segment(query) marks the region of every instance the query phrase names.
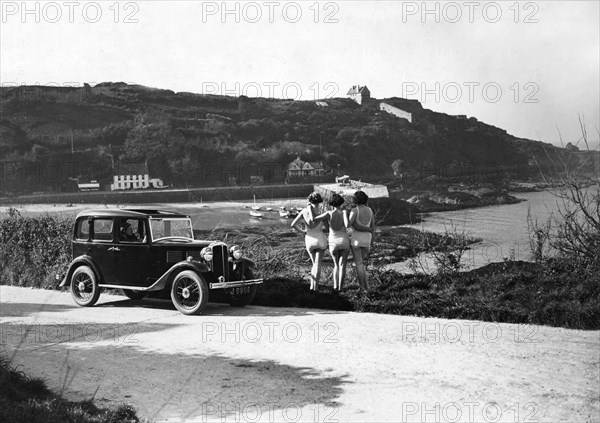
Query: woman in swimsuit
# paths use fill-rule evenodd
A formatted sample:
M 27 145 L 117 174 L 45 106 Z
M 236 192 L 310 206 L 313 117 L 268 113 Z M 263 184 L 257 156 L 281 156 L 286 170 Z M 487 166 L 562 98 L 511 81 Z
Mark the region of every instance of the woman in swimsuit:
M 305 245 L 311 259 L 312 264 L 310 289 L 317 292 L 320 278 L 322 261 L 327 245 L 327 239 L 323 231 L 324 221 L 315 221 L 314 217 L 318 212 L 318 204 L 323 202 L 321 195 L 315 192 L 308 196 L 308 206 L 302 210 L 293 221 L 291 227 L 301 232 L 305 233 Z M 300 218 L 303 218 L 305 222 L 305 228 L 299 227 Z
M 333 194 L 328 204 L 334 209 L 321 214 L 313 219 L 316 221 L 326 220 L 329 224 L 329 234 L 328 238 L 329 244 L 329 250 L 334 262 L 333 277 L 333 287 L 334 291 L 341 291 L 346 272 L 347 259 L 350 251 L 350 243 L 347 230 L 348 224 L 348 215 L 347 211 L 341 208 L 344 202 L 344 198 L 338 194 Z
M 362 291 L 368 289 L 368 279 L 365 266 L 365 262 L 369 252 L 373 234 L 375 229 L 373 211 L 367 206 L 368 196 L 362 191 L 357 191 L 353 197 L 353 202 L 357 205 L 350 213 L 348 225 L 352 230 L 350 237 L 350 243 L 356 267 L 359 286 Z

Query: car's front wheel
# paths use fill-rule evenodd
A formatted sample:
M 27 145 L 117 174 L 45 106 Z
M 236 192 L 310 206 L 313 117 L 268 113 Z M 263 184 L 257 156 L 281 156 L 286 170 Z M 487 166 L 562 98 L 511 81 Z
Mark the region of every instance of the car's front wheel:
M 182 313 L 187 315 L 200 314 L 205 308 L 208 302 L 209 291 L 206 282 L 195 272 L 191 270 L 186 270 L 177 274 L 174 279 L 171 288 L 171 299 L 176 308 Z
M 146 297 L 147 293 L 143 291 L 131 290 L 123 289 L 122 291 L 125 296 L 132 300 L 140 300 Z
M 100 289 L 98 285 L 96 276 L 92 269 L 88 266 L 83 265 L 76 268 L 71 277 L 70 288 L 73 299 L 79 306 L 93 306 L 98 300 L 100 293 Z
M 250 285 L 242 287 L 233 288 L 229 291 L 227 295 L 227 299 L 230 305 L 238 307 L 243 307 L 249 304 L 254 298 L 256 294 L 257 290 L 257 285 Z M 244 273 L 244 280 L 249 280 L 254 279 L 253 273 L 250 269 L 246 269 Z

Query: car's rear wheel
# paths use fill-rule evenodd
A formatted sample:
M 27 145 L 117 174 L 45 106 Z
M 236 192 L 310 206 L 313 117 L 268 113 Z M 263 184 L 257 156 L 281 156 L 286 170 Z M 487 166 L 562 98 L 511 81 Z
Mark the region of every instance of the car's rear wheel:
M 92 269 L 88 266 L 83 265 L 76 268 L 71 277 L 70 288 L 73 299 L 79 306 L 93 306 L 98 300 L 100 293 L 100 289 L 97 282 L 97 278 Z
M 233 288 L 228 292 L 227 296 L 227 300 L 230 305 L 238 307 L 243 307 L 249 304 L 254 298 L 256 294 L 257 290 L 257 285 L 250 285 L 242 287 Z M 254 279 L 253 273 L 250 269 L 246 269 L 244 273 L 244 279 L 249 280 Z
M 171 288 L 171 299 L 176 308 L 182 313 L 187 315 L 200 314 L 205 308 L 208 302 L 209 291 L 206 283 L 197 273 L 191 270 L 186 270 L 177 274 L 174 279 Z
M 146 297 L 147 293 L 143 291 L 140 291 L 123 289 L 122 291 L 125 296 L 132 300 L 140 300 Z

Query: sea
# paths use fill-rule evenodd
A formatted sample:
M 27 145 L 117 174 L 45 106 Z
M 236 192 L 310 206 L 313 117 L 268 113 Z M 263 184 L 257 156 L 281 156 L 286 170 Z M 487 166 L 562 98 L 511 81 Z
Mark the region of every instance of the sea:
M 527 216 L 541 224 L 557 213 L 559 201 L 553 193 L 546 191 L 511 194 L 524 201 L 515 204 L 499 205 L 453 211 L 438 212 L 430 213 L 420 216 L 420 222 L 407 226 L 437 233 L 461 234 L 481 240 L 466 250 L 461 258 L 461 269 L 467 270 L 483 266 L 490 263 L 506 260 L 531 260 L 531 251 Z M 279 206 L 294 208 L 303 206 L 307 201 L 302 198 L 295 199 L 273 199 L 257 204 L 251 201 L 230 203 L 183 203 L 130 205 L 126 207 L 153 208 L 161 208 L 183 213 L 191 217 L 194 229 L 207 231 L 219 228 L 265 227 L 280 228 L 290 225 L 291 219 L 281 218 L 278 213 Z M 66 205 L 38 204 L 39 205 L 15 206 L 23 216 L 47 215 L 73 217 L 85 208 L 106 207 L 105 205 L 88 205 L 84 204 Z M 436 271 L 435 259 L 432 255 L 422 254 L 417 259 L 389 265 L 392 269 L 405 273 L 423 272 L 428 273 Z M 260 205 L 262 217 L 257 218 L 250 215 L 252 206 Z M 8 207 L 0 207 L 0 219 L 7 215 Z

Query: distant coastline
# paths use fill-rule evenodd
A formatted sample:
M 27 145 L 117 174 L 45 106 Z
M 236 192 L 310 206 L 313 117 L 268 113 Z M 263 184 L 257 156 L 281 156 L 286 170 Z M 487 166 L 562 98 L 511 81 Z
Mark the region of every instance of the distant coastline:
M 142 203 L 168 203 L 191 202 L 195 203 L 219 201 L 235 201 L 253 199 L 256 195 L 256 199 L 289 198 L 305 197 L 313 191 L 313 184 L 283 184 L 281 185 L 254 185 L 219 187 L 188 188 L 178 189 L 156 189 L 113 191 L 99 191 L 56 193 L 46 193 L 5 197 L 0 197 L 0 204 L 6 205 L 19 204 L 47 204 L 60 203 L 64 204 L 87 203 L 103 204 Z

